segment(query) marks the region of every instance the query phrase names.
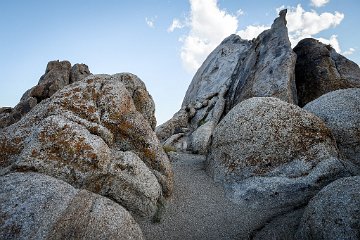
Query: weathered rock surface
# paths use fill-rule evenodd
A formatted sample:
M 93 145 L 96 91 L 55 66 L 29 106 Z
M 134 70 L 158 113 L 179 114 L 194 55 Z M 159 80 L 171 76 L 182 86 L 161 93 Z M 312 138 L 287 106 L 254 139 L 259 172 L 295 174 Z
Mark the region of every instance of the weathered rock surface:
M 252 97 L 275 97 L 287 102 L 297 104 L 297 96 L 295 82 L 295 76 L 294 72 L 296 60 L 296 55 L 293 51 L 288 36 L 288 31 L 286 25 L 286 10 L 282 10 L 279 14 L 280 15 L 274 22 L 269 30 L 266 30 L 257 37 L 252 44 L 245 59 L 238 64 L 232 78 L 227 98 L 227 112 L 239 102 Z
M 311 200 L 306 208 L 296 235 L 297 239 L 346 239 L 360 239 L 360 177 L 356 177 L 342 178 L 330 184 L 324 188 Z
M 118 76 L 98 75 L 92 75 L 83 80 L 67 86 L 36 106 L 18 122 L 0 131 L 0 170 L 4 173 L 14 171 L 34 171 L 46 174 L 65 181 L 77 188 L 83 188 L 108 197 L 119 203 L 134 213 L 143 216 L 151 216 L 156 212 L 158 202 L 172 193 L 172 172 L 170 163 L 149 123 L 137 109 L 131 94 Z
M 8 126 L 18 121 L 26 114 L 37 104 L 43 100 L 48 98 L 56 92 L 64 87 L 70 83 L 83 79 L 91 74 L 89 70 L 87 65 L 83 64 L 75 64 L 71 69 L 71 63 L 68 61 L 60 61 L 50 61 L 47 65 L 45 73 L 40 79 L 37 85 L 30 89 L 25 92 L 22 97 L 20 101 L 13 109 L 9 110 L 5 113 L 0 113 L 0 129 Z
M 314 100 L 324 94 L 335 90 L 355 87 L 360 88 L 360 69 L 358 65 L 339 54 L 329 45 L 324 44 L 314 39 L 308 38 L 300 41 L 293 51 L 298 55 L 295 69 L 296 75 L 296 86 L 298 94 L 299 106 L 303 106 L 309 102 Z
M 0 214 L 1 218 L 0 231 L 0 239 L 125 239 L 143 239 L 141 230 L 133 218 L 123 207 L 108 199 L 99 195 L 90 192 L 86 190 L 79 190 L 64 182 L 45 175 L 34 173 L 13 173 L 0 177 Z
M 233 73 L 238 61 L 244 58 L 251 45 L 251 41 L 243 40 L 238 36 L 234 34 L 222 41 L 220 45 L 212 51 L 195 75 L 187 91 L 180 110 L 167 122 L 157 127 L 156 131 L 157 135 L 161 141 L 180 150 L 186 151 L 188 149 L 195 152 L 206 153 L 207 143 L 209 140 L 213 129 L 210 129 L 210 135 L 206 133 L 200 133 L 202 130 L 197 131 L 196 135 L 202 134 L 201 143 L 194 139 L 198 139 L 198 136 L 191 136 L 196 129 L 205 123 L 209 125 L 216 125 L 222 116 L 225 103 L 224 97 L 232 74 Z M 180 133 L 183 135 L 180 139 L 171 136 L 176 135 Z M 176 141 L 167 141 L 170 140 L 176 139 Z
M 287 11 L 282 11 L 279 16 L 274 22 L 271 29 L 264 32 L 256 39 L 252 41 L 242 40 L 238 35 L 232 35 L 225 39 L 208 57 L 196 73 L 187 91 L 180 111 L 171 119 L 156 129 L 157 135 L 161 141 L 170 144 L 167 140 L 171 138 L 171 145 L 179 150 L 186 150 L 197 153 L 207 154 L 213 130 L 223 116 L 234 106 L 241 101 L 254 96 L 274 96 L 291 103 L 297 102 L 294 74 L 296 56 L 291 47 L 287 32 L 285 16 Z M 182 137 L 171 137 L 175 134 L 183 133 Z
M 140 112 L 149 123 L 153 130 L 155 129 L 156 125 L 155 108 L 155 104 L 152 97 L 147 90 L 145 85 L 143 81 L 135 75 L 130 73 L 117 73 L 119 74 L 112 75 L 111 78 L 121 81 L 129 92 L 132 97 L 137 111 Z
M 311 102 L 304 106 L 304 109 L 316 115 L 322 119 L 331 130 L 336 140 L 338 148 L 344 159 L 348 160 L 360 168 L 360 88 L 353 88 L 349 89 L 346 89 L 334 91 L 326 94 Z
M 219 46 L 213 50 L 196 73 L 186 93 L 182 106 L 185 107 L 196 102 L 202 103 L 202 102 L 210 99 L 218 95 L 219 91 L 219 87 L 227 85 L 239 61 L 246 57 L 248 51 L 252 45 L 251 41 L 241 39 L 238 35 L 233 34 L 223 40 Z
M 52 61 L 48 63 L 48 64 L 44 75 L 40 78 L 38 85 L 33 88 L 29 94 L 29 96 L 37 98 L 39 102 L 51 96 L 58 90 L 69 84 L 71 68 L 71 63 L 67 61 Z
M 296 106 L 282 101 L 276 98 L 251 98 L 240 103 L 225 116 L 217 126 L 214 132 L 211 150 L 207 158 L 207 170 L 216 182 L 224 182 L 227 193 L 227 197 L 234 201 L 242 204 L 247 203 L 250 207 L 267 211 L 269 218 L 292 209 L 302 206 L 325 185 L 337 178 L 350 175 L 338 158 L 336 143 L 332 136 L 331 132 L 319 118 Z
M 301 208 L 280 216 L 276 217 L 269 222 L 264 225 L 263 227 L 252 232 L 249 239 L 257 240 L 274 239 L 274 240 L 279 239 L 290 240 L 295 239 L 295 234 L 299 226 L 301 218 L 305 209 Z
M 71 83 L 83 80 L 85 78 L 90 75 L 91 75 L 90 71 L 87 65 L 85 64 L 75 64 L 71 69 L 69 83 Z

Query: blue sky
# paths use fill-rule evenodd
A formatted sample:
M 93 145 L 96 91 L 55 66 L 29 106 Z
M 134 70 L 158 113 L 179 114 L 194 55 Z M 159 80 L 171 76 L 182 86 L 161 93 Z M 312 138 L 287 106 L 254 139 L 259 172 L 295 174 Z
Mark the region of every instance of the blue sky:
M 92 73 L 106 73 L 131 72 L 137 75 L 144 81 L 156 104 L 156 112 L 158 123 L 166 121 L 179 109 L 187 88 L 197 68 L 212 49 L 224 38 L 232 33 L 237 33 L 244 38 L 251 38 L 270 26 L 280 8 L 289 7 L 288 24 L 291 41 L 294 45 L 299 39 L 310 36 L 331 44 L 352 60 L 360 65 L 360 43 L 359 18 L 360 0 L 308 0 L 304 1 L 284 0 L 261 1 L 229 0 L 154 0 L 124 1 L 67 0 L 57 1 L 33 0 L 1 0 L 0 5 L 0 84 L 0 106 L 15 106 L 25 90 L 36 84 L 45 70 L 47 62 L 53 60 L 69 60 L 72 64 L 83 63 L 88 65 Z

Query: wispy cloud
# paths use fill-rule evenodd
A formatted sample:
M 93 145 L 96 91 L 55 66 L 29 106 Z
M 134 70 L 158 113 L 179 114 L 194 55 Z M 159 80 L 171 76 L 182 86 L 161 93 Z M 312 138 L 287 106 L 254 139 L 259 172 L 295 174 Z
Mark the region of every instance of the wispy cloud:
M 316 39 L 325 44 L 329 44 L 339 53 L 341 53 L 341 50 L 339 42 L 337 38 L 337 35 L 332 35 L 329 39 L 323 38 L 316 38 Z
M 185 25 L 185 24 L 180 21 L 180 20 L 175 18 L 172 23 L 167 30 L 168 32 L 172 32 L 176 29 L 180 29 L 186 26 Z
M 265 30 L 270 28 L 270 26 L 260 25 L 249 25 L 243 30 L 238 31 L 237 33 L 241 38 L 250 40 L 257 37 L 259 34 Z
M 343 55 L 348 56 L 353 54 L 356 50 L 353 48 L 349 48 L 348 50 L 343 52 Z
M 315 6 L 316 7 L 320 7 L 324 6 L 328 3 L 329 3 L 330 0 L 311 0 L 311 5 Z
M 286 18 L 288 23 L 287 25 L 289 32 L 289 38 L 293 45 L 297 44 L 300 40 L 304 38 L 311 37 L 327 29 L 335 27 L 341 23 L 344 18 L 344 14 L 336 11 L 334 13 L 326 12 L 319 14 L 313 10 L 309 11 L 305 11 L 299 3 L 296 7 L 287 7 L 288 9 L 287 17 Z M 280 11 L 281 8 L 286 8 L 283 6 L 276 10 Z M 337 38 L 333 38 L 333 40 Z
M 157 18 L 157 16 L 153 17 L 150 18 L 146 17 L 145 20 L 146 24 L 151 28 L 154 28 L 155 26 L 155 21 Z
M 237 18 L 238 17 L 244 15 L 245 13 L 242 9 L 238 9 L 236 13 Z

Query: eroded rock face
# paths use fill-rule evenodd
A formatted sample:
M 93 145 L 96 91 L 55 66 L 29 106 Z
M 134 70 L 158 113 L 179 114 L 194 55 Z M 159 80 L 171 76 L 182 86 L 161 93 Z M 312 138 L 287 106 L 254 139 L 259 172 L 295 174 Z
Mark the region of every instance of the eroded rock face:
M 30 89 L 25 92 L 17 105 L 12 109 L 6 113 L 0 113 L 0 129 L 8 126 L 18 121 L 26 114 L 37 104 L 43 100 L 48 98 L 53 95 L 53 94 L 67 85 L 73 82 L 83 79 L 91 74 L 89 70 L 87 65 L 83 64 L 75 64 L 71 69 L 71 63 L 68 61 L 58 61 L 50 61 L 47 65 L 45 73 L 40 79 L 37 85 Z
M 233 34 L 223 40 L 219 46 L 211 52 L 202 65 L 198 70 L 195 75 L 186 93 L 182 106 L 185 107 L 196 102 L 201 103 L 206 100 L 210 100 L 218 94 L 221 86 L 227 85 L 239 61 L 246 57 L 248 51 L 252 45 L 251 41 L 241 39 L 238 35 Z
M 1 218 L 0 231 L 0 239 L 125 239 L 144 239 L 141 230 L 133 218 L 123 207 L 108 199 L 99 195 L 90 192 L 86 190 L 79 190 L 64 182 L 42 174 L 34 173 L 13 173 L 0 177 L 0 214 Z
M 70 77 L 69 82 L 70 83 L 71 83 L 83 80 L 85 78 L 90 75 L 91 75 L 90 71 L 87 65 L 85 64 L 75 64 L 71 69 Z
M 311 102 L 304 106 L 304 109 L 314 114 L 322 119 L 331 130 L 336 140 L 338 148 L 344 159 L 348 160 L 360 168 L 360 88 L 353 88 L 349 89 L 346 89 L 334 91 L 326 94 Z
M 48 63 L 45 74 L 40 78 L 38 85 L 34 87 L 31 91 L 29 95 L 38 99 L 39 102 L 51 96 L 58 90 L 69 84 L 70 75 L 71 69 L 71 63 L 68 61 L 52 61 Z
M 212 51 L 195 75 L 187 91 L 180 110 L 169 120 L 165 123 L 156 128 L 156 132 L 159 139 L 167 145 L 183 151 L 190 150 L 195 152 L 206 153 L 210 137 L 214 129 L 210 129 L 210 136 L 206 133 L 201 133 L 201 129 L 197 131 L 196 135 L 202 134 L 201 142 L 192 139 L 197 138 L 197 136 L 191 137 L 192 133 L 202 125 L 209 123 L 206 125 L 216 125 L 222 115 L 225 104 L 224 96 L 228 87 L 231 76 L 234 71 L 238 61 L 240 61 L 246 56 L 247 52 L 251 45 L 251 41 L 243 40 L 238 36 L 233 34 L 222 41 L 220 45 Z M 182 136 L 178 137 L 180 133 Z
M 276 98 L 269 98 L 251 98 L 240 103 L 229 112 L 220 122 L 215 129 L 210 152 L 207 157 L 207 170 L 209 174 L 215 181 L 224 183 L 229 198 L 233 201 L 258 209 L 262 209 L 268 213 L 268 218 L 304 205 L 322 187 L 337 178 L 350 175 L 338 159 L 336 143 L 332 136 L 331 132 L 319 118 L 296 106 L 282 101 Z
M 155 108 L 155 104 L 152 97 L 147 90 L 145 85 L 143 81 L 135 75 L 130 73 L 121 73 L 110 76 L 111 78 L 116 79 L 122 82 L 131 95 L 136 108 L 138 112 L 140 112 L 149 123 L 153 130 L 155 130 L 156 125 Z
M 256 96 L 273 96 L 291 103 L 297 102 L 294 74 L 296 56 L 291 47 L 287 32 L 285 16 L 286 11 L 282 11 L 270 29 L 260 34 L 258 38 L 252 41 L 243 40 L 238 35 L 232 35 L 225 39 L 208 57 L 196 73 L 187 91 L 180 111 L 171 119 L 156 129 L 156 133 L 161 141 L 181 151 L 187 150 L 196 153 L 207 154 L 211 137 L 215 127 L 223 116 L 240 101 Z
M 339 54 L 329 45 L 324 44 L 314 39 L 308 38 L 300 41 L 294 50 L 297 55 L 297 59 L 295 71 L 296 73 L 296 87 L 298 92 L 299 106 L 303 106 L 309 102 L 314 100 L 322 95 L 335 90 L 349 88 L 360 88 L 360 69 L 358 65 Z
M 296 239 L 359 239 L 360 235 L 360 199 L 359 195 L 360 191 L 360 177 L 355 177 L 342 178 L 330 184 L 324 188 L 311 200 L 306 208 L 296 235 Z
M 92 75 L 83 80 L 67 86 L 39 104 L 30 112 L 18 122 L 4 129 L 0 134 L 0 164 L 2 173 L 14 171 L 34 171 L 44 173 L 65 181 L 77 188 L 83 188 L 113 199 L 134 213 L 143 216 L 152 216 L 157 210 L 157 203 L 164 196 L 169 196 L 172 191 L 172 172 L 170 163 L 149 123 L 137 109 L 135 105 L 131 94 L 119 78 L 106 75 Z
M 258 36 L 254 41 L 251 48 L 243 61 L 239 62 L 233 74 L 227 98 L 227 112 L 238 103 L 246 99 L 253 97 L 275 97 L 287 102 L 297 104 L 297 96 L 295 82 L 295 76 L 294 72 L 296 60 L 296 54 L 292 51 L 291 44 L 288 37 L 288 31 L 286 25 L 286 10 L 282 10 L 279 14 L 280 16 L 275 20 L 270 29 L 265 31 Z

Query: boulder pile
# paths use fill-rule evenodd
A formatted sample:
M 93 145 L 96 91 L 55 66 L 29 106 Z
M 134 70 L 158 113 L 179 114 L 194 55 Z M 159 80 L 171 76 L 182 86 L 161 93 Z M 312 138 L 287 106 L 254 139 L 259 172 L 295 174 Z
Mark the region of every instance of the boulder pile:
M 1 187 L 0 194 L 4 199 L 10 194 L 19 195 L 10 202 L 6 200 L 0 211 L 4 225 L 0 232 L 0 236 L 5 239 L 9 236 L 26 236 L 28 230 L 11 226 L 21 212 L 20 208 L 8 208 L 10 203 L 17 206 L 29 204 L 28 214 L 37 214 L 36 200 L 46 205 L 48 200 L 40 200 L 44 197 L 37 186 L 50 185 L 45 195 L 58 196 L 59 202 L 64 201 L 64 205 L 55 213 L 47 212 L 28 222 L 29 226 L 44 221 L 48 218 L 53 219 L 45 229 L 53 228 L 58 236 L 69 236 L 65 234 L 74 234 L 80 238 L 100 236 L 90 225 L 89 221 L 104 226 L 104 236 L 115 239 L 123 235 L 126 239 L 133 234 L 136 239 L 141 238 L 141 231 L 127 211 L 136 216 L 148 218 L 156 215 L 161 212 L 165 201 L 171 195 L 173 188 L 173 174 L 169 160 L 153 130 L 156 124 L 154 103 L 144 84 L 137 76 L 127 73 L 111 75 L 90 75 L 83 78 L 84 65 L 78 65 L 70 71 L 70 62 L 49 62 L 45 75 L 40 79 L 40 83 L 26 94 L 31 98 L 42 89 L 43 98 L 26 114 L 16 122 L 0 130 L 0 163 Z M 77 226 L 70 221 L 64 226 L 58 226 L 63 219 L 75 217 L 78 210 L 85 218 L 78 223 L 89 227 L 77 233 Z M 114 214 L 119 213 L 116 222 L 105 219 L 97 219 L 110 211 Z M 74 193 L 66 196 L 56 191 L 60 188 Z M 20 191 L 22 184 L 26 190 L 28 182 L 35 184 L 26 191 Z M 36 232 L 34 236 L 46 237 L 49 232 Z M 77 80 L 71 83 L 63 80 L 70 75 Z M 34 199 L 24 201 L 29 195 L 33 195 Z M 82 209 L 83 205 L 88 207 Z
M 130 73 L 92 75 L 85 64 L 72 65 L 67 61 L 51 61 L 37 85 L 25 92 L 18 105 L 13 108 L 0 108 L 0 239 L 144 239 L 139 223 L 150 234 L 167 239 L 161 232 L 161 225 L 149 225 L 149 218 L 159 222 L 168 202 L 173 202 L 172 211 L 180 209 L 186 217 L 205 212 L 207 195 L 220 190 L 178 197 L 180 192 L 186 194 L 187 184 L 198 184 L 179 177 L 186 182 L 176 185 L 167 151 L 178 151 L 172 156 L 191 156 L 198 153 L 195 172 L 203 171 L 199 186 L 221 186 L 227 200 L 212 202 L 213 209 L 241 208 L 244 214 L 241 224 L 232 235 L 242 239 L 360 239 L 360 69 L 358 65 L 339 54 L 330 46 L 313 39 L 303 39 L 293 50 L 289 41 L 286 18 L 286 10 L 282 10 L 270 28 L 251 41 L 245 40 L 236 35 L 229 36 L 211 53 L 196 73 L 187 91 L 180 110 L 168 121 L 156 127 L 155 104 L 144 83 L 136 76 Z M 188 170 L 195 163 L 184 159 L 176 160 L 179 174 L 190 174 Z M 197 206 L 187 196 L 201 196 L 201 207 L 195 211 L 190 206 Z M 176 227 L 191 226 L 186 219 L 171 219 Z M 175 187 L 180 185 L 176 201 L 168 201 Z M 207 218 L 208 226 L 196 229 L 196 236 L 201 236 L 201 229 L 211 229 L 211 219 Z M 226 202 L 230 207 L 213 207 Z
M 360 130 L 360 69 L 358 65 L 339 54 L 330 46 L 313 39 L 304 39 L 293 49 L 291 48 L 286 25 L 286 10 L 282 10 L 270 29 L 265 31 L 251 41 L 244 40 L 236 35 L 229 36 L 211 53 L 196 73 L 186 93 L 181 109 L 169 120 L 156 128 L 156 133 L 163 145 L 173 151 L 206 154 L 206 171 L 213 180 L 223 185 L 227 198 L 233 202 L 262 212 L 261 216 L 254 213 L 247 221 L 253 224 L 248 237 L 255 239 L 354 239 L 359 237 L 359 218 L 349 211 L 340 216 L 344 224 L 330 222 L 336 221 L 338 213 L 334 210 L 334 215 L 329 216 L 335 206 L 336 195 L 344 195 L 353 206 L 360 197 L 360 192 L 355 193 L 353 181 L 348 180 L 350 187 L 338 188 L 336 193 L 329 187 L 326 203 L 322 206 L 327 212 L 325 216 L 318 206 L 326 201 L 320 199 L 328 184 L 359 174 Z M 356 206 L 354 211 L 360 211 L 360 207 Z M 322 220 L 328 217 L 334 220 Z M 353 220 L 345 220 L 346 216 Z

